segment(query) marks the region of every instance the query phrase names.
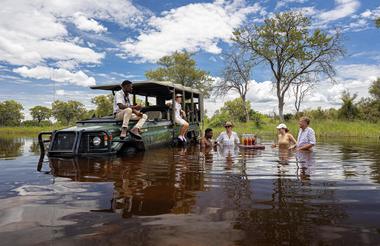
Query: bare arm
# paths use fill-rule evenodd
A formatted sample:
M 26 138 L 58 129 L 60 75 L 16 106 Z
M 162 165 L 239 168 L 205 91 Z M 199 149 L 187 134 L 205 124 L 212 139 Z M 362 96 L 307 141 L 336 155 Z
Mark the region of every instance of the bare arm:
M 273 148 L 277 147 L 278 139 L 278 135 L 275 139 L 275 141 L 272 145 L 272 149 Z
M 206 143 L 204 138 L 202 138 L 200 144 L 202 148 L 205 148 L 206 147 Z
M 293 137 L 293 135 L 289 133 L 288 135 L 290 142 L 294 143 L 292 144 L 297 144 L 297 140 Z
M 306 144 L 302 146 L 297 149 L 298 150 L 309 150 L 315 145 L 313 144 Z

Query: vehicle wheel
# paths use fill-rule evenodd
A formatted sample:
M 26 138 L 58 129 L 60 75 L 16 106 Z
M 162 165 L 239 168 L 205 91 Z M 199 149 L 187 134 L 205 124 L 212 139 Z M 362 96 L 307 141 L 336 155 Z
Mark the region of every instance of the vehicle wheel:
M 137 148 L 133 147 L 127 147 L 124 152 L 126 154 L 124 155 L 130 156 L 128 155 L 133 155 L 137 153 Z
M 194 131 L 189 132 L 187 133 L 187 137 L 189 141 L 189 143 L 197 143 L 197 137 Z

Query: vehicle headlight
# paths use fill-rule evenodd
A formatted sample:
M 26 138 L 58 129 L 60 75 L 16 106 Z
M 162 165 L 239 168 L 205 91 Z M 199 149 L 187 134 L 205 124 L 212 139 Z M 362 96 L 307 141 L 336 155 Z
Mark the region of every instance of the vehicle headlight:
M 94 137 L 92 141 L 94 145 L 95 146 L 99 146 L 101 143 L 101 138 L 96 136 L 97 137 Z

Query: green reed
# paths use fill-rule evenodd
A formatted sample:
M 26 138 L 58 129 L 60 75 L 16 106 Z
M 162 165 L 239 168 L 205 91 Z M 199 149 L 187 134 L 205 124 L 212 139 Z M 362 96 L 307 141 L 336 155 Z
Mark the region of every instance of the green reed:
M 380 138 L 380 124 L 378 124 L 362 121 L 352 121 L 330 120 L 312 120 L 310 125 L 315 131 L 317 137 L 349 137 L 372 138 Z M 263 124 L 258 128 L 254 122 L 240 123 L 235 123 L 235 126 L 233 130 L 239 134 L 248 133 L 252 133 L 256 134 L 260 136 L 275 136 L 277 133 L 276 126 L 281 122 L 270 120 Z M 290 120 L 292 121 L 285 122 L 289 129 L 292 134 L 296 136 L 298 132 L 298 121 L 294 120 Z M 218 127 L 214 128 L 214 135 L 218 135 L 221 131 L 225 131 L 223 127 Z

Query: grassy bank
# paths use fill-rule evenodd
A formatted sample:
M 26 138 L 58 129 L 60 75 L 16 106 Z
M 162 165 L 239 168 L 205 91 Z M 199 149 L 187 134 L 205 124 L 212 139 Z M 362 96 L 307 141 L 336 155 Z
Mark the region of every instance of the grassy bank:
M 352 122 L 348 121 L 330 120 L 313 120 L 310 125 L 316 132 L 317 137 L 327 137 L 331 138 L 338 137 L 349 137 L 372 138 L 380 138 L 380 128 L 379 124 L 372 123 L 361 121 L 356 121 Z M 277 131 L 276 130 L 276 126 L 280 123 L 273 121 L 266 121 L 260 128 L 256 127 L 254 122 L 242 123 L 235 123 L 234 132 L 235 130 L 238 134 L 247 133 L 254 133 L 260 136 L 275 136 Z M 288 122 L 286 124 L 293 135 L 297 135 L 298 131 L 298 121 L 292 120 Z M 214 135 L 218 134 L 222 131 L 224 131 L 224 127 L 213 128 L 214 131 Z
M 46 131 L 51 131 L 55 129 L 60 129 L 64 127 L 55 125 L 53 126 L 43 126 L 39 127 L 35 126 L 21 127 L 0 127 L 0 136 L 4 136 L 2 135 L 9 136 L 13 136 L 11 135 L 18 136 L 25 136 L 32 137 L 37 136 L 39 132 Z
M 310 126 L 315 130 L 317 137 L 349 137 L 372 138 L 380 139 L 380 129 L 379 124 L 372 123 L 361 121 L 353 121 L 355 122 L 332 120 L 313 120 Z M 254 122 L 242 123 L 235 123 L 234 131 L 240 134 L 245 133 L 254 133 L 261 136 L 276 136 L 276 126 L 280 123 L 278 122 L 269 120 L 269 121 L 264 122 L 260 128 L 256 127 Z M 0 127 L 0 136 L 6 135 L 9 136 L 15 135 L 16 136 L 28 136 L 32 137 L 37 135 L 40 131 L 51 131 L 55 129 L 61 129 L 65 126 L 55 125 L 54 126 L 34 127 Z M 286 123 L 293 135 L 296 135 L 298 131 L 298 124 L 296 120 L 293 120 Z M 215 135 L 219 134 L 221 131 L 225 131 L 223 127 L 214 127 L 213 130 Z M 206 123 L 205 125 L 206 129 L 208 126 Z

